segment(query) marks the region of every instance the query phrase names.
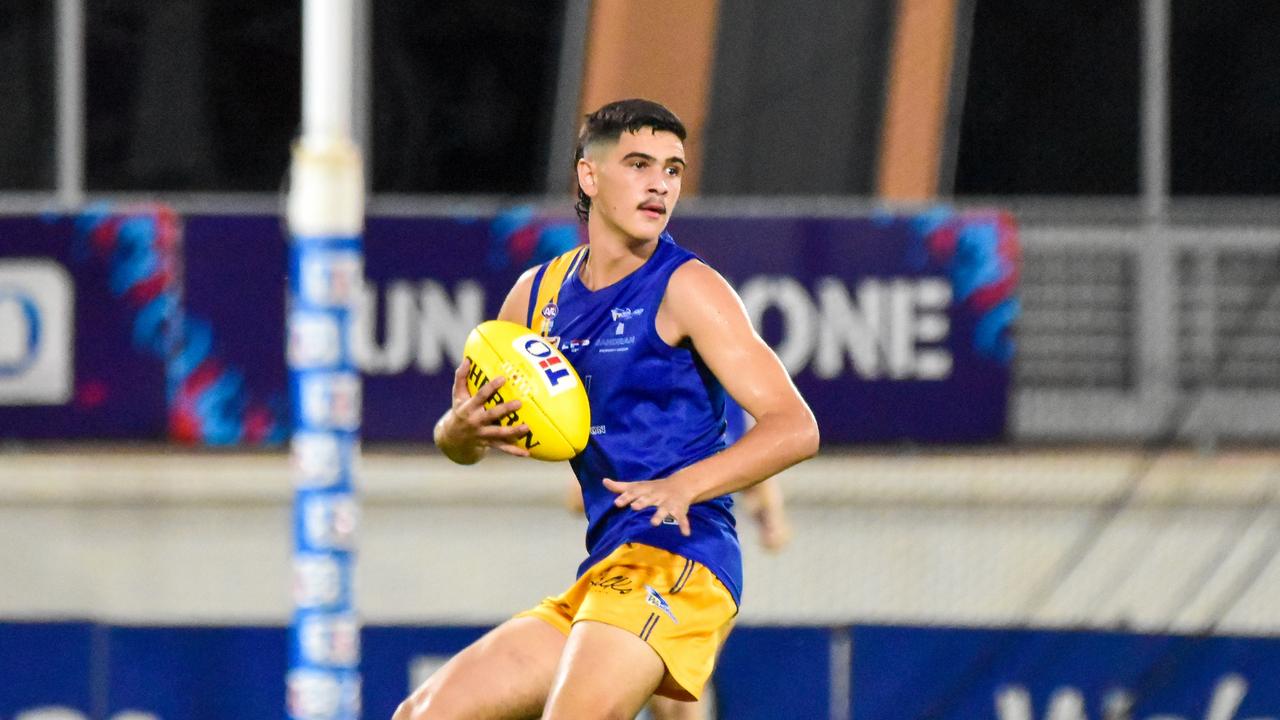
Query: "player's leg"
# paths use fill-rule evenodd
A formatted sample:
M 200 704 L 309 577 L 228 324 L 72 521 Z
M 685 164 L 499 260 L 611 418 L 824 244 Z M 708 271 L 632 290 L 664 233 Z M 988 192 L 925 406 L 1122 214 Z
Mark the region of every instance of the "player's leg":
M 541 619 L 525 616 L 507 621 L 455 656 L 406 699 L 396 711 L 393 720 L 461 720 L 475 718 L 538 718 L 546 702 L 566 640 L 562 632 Z
M 665 665 L 654 649 L 633 632 L 607 624 L 588 620 L 575 623 L 567 639 L 542 720 L 632 720 L 664 679 Z
M 705 704 L 702 700 L 694 701 L 681 701 L 670 698 L 654 695 L 649 704 L 649 709 L 653 720 L 709 720 L 706 711 Z

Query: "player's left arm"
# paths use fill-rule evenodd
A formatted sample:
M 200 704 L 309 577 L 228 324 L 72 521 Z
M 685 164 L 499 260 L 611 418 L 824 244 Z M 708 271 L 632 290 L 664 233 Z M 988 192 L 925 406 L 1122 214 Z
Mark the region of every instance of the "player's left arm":
M 604 480 L 607 488 L 619 494 L 614 504 L 638 510 L 657 506 L 653 524 L 659 524 L 669 514 L 677 520 L 683 533 L 688 535 L 687 506 L 747 488 L 817 453 L 820 436 L 815 418 L 778 358 L 752 327 L 740 299 L 724 278 L 701 262 L 687 262 L 673 273 L 656 320 L 661 336 L 671 340 L 689 339 L 701 358 L 733 398 L 757 421 L 754 427 L 728 449 L 685 468 L 665 479 L 626 483 Z

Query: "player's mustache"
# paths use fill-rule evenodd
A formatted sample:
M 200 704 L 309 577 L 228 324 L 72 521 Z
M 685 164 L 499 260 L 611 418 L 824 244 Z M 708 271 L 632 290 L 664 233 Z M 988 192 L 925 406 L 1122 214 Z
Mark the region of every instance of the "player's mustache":
M 665 204 L 660 198 L 649 198 L 638 206 L 639 209 L 646 210 L 652 210 L 664 214 L 668 211 Z

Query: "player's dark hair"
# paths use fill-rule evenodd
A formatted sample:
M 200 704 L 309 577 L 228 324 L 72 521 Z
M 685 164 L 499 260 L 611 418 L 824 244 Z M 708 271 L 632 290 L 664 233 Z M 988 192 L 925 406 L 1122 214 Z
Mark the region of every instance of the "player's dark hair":
M 687 137 L 686 128 L 677 116 L 661 104 L 643 99 L 627 99 L 610 103 L 587 115 L 580 130 L 574 158 L 574 167 L 584 156 L 585 148 L 592 143 L 601 140 L 616 141 L 624 131 L 634 133 L 644 128 L 674 133 L 682 142 Z M 578 185 L 578 199 L 575 209 L 581 221 L 587 222 L 591 206 L 591 199 Z

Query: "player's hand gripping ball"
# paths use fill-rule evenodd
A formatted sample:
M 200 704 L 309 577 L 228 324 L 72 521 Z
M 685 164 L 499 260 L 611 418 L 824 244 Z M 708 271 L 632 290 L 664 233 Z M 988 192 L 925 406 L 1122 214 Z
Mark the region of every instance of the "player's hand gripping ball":
M 586 447 L 590 431 L 590 409 L 585 388 L 576 371 L 560 351 L 545 338 L 516 323 L 494 320 L 481 323 L 471 332 L 465 343 L 464 355 L 472 363 L 466 385 L 473 397 L 480 387 L 494 377 L 503 376 L 507 381 L 486 404 L 487 408 L 515 399 L 521 400 L 521 407 L 499 421 L 504 427 L 523 423 L 529 427 L 529 434 L 516 442 L 538 460 L 555 461 L 571 459 Z

